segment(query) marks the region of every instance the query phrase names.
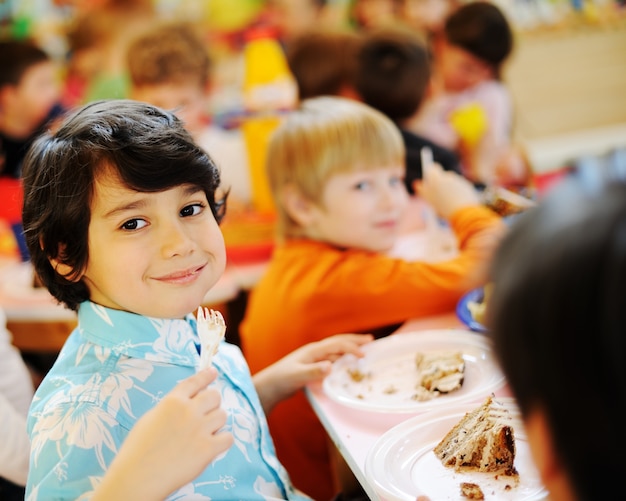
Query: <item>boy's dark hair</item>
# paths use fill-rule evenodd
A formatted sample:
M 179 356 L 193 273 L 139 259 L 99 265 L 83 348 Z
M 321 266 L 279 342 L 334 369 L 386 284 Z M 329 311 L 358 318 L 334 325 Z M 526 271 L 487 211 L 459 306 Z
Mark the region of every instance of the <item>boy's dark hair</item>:
M 30 41 L 8 40 L 4 40 L 0 42 L 0 88 L 9 85 L 18 85 L 25 72 L 34 65 L 51 60 L 50 57 L 46 52 Z
M 33 144 L 24 161 L 23 174 L 24 193 L 23 224 L 28 247 L 36 274 L 54 297 L 72 310 L 76 310 L 81 302 L 89 299 L 89 290 L 82 280 L 74 280 L 86 267 L 89 259 L 88 236 L 94 181 L 104 169 L 113 168 L 128 187 L 141 192 L 158 192 L 184 184 L 198 186 L 205 192 L 212 212 L 219 223 L 225 209 L 224 200 L 215 201 L 215 193 L 220 181 L 218 168 L 205 151 L 196 145 L 180 120 L 170 113 L 147 104 L 129 100 L 106 100 L 88 104 L 65 119 L 55 134 L 46 133 Z M 61 276 L 50 263 L 51 258 L 58 260 L 73 270 L 68 276 Z
M 288 45 L 286 51 L 286 56 L 289 67 L 297 83 L 300 100 L 309 98 L 327 95 L 341 95 L 342 90 L 353 87 L 356 68 L 356 56 L 359 40 L 358 35 L 351 32 L 322 29 L 313 29 L 296 36 Z
M 621 409 L 626 408 L 626 192 L 626 152 L 622 151 L 622 160 L 607 168 L 597 165 L 584 169 L 552 190 L 538 207 L 520 216 L 499 248 L 491 271 L 496 286 L 488 304 L 488 321 L 496 352 L 524 418 L 537 409 L 544 412 L 552 435 L 556 455 L 566 471 L 579 500 L 610 499 L 621 482 L 623 452 L 626 446 Z
M 462 5 L 458 8 L 447 18 L 444 28 L 444 33 L 448 42 L 465 50 L 494 68 L 498 77 L 501 65 L 511 53 L 513 48 L 513 34 L 509 22 L 497 6 L 485 1 L 476 1 Z
M 404 29 L 385 28 L 367 33 L 358 55 L 358 68 L 355 80 L 355 87 L 362 100 L 367 104 L 380 111 L 396 122 L 404 120 L 414 115 L 422 103 L 430 78 L 430 59 L 428 51 L 421 38 Z

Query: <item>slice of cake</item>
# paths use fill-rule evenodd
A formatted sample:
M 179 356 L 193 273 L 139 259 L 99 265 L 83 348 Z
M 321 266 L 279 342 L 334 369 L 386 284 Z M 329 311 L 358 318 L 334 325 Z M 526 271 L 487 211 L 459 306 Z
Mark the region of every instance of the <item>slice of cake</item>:
M 420 377 L 419 385 L 431 392 L 448 393 L 461 387 L 464 379 L 465 364 L 462 353 L 457 351 L 436 351 L 425 353 L 420 352 L 416 354 L 416 364 Z
M 434 449 L 435 454 L 446 467 L 453 467 L 457 470 L 468 470 L 487 472 L 498 472 L 505 475 L 518 476 L 514 465 L 515 453 L 515 442 L 511 416 L 508 410 L 490 396 L 485 401 L 482 405 L 466 414 L 448 433 Z

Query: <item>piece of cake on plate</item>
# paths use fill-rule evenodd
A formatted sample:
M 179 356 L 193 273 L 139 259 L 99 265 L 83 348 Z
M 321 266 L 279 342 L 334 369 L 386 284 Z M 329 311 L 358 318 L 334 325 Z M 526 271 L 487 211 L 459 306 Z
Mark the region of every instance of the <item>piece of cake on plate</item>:
M 469 470 L 485 472 L 496 472 L 509 476 L 518 476 L 514 463 L 516 450 L 514 432 L 512 425 L 512 416 L 504 406 L 489 396 L 482 405 L 467 413 L 447 434 L 434 449 L 435 454 L 445 466 L 454 468 L 458 470 Z

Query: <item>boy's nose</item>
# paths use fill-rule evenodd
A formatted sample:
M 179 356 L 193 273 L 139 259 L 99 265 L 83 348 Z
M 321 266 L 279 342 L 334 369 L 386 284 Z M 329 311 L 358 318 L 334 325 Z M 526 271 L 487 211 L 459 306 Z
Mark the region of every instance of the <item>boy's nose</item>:
M 166 224 L 164 224 L 160 232 L 161 247 L 164 257 L 171 257 L 177 255 L 184 255 L 189 253 L 193 248 L 193 239 L 179 222 L 173 222 Z

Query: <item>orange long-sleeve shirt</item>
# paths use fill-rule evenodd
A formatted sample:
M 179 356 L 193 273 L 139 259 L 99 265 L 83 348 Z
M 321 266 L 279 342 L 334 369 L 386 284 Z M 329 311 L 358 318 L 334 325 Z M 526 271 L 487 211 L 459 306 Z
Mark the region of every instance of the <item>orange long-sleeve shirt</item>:
M 410 318 L 429 316 L 452 310 L 465 292 L 484 283 L 486 267 L 502 232 L 502 220 L 491 211 L 480 206 L 459 210 L 449 221 L 459 243 L 459 255 L 452 259 L 437 263 L 409 262 L 380 254 L 351 249 L 341 250 L 319 241 L 301 239 L 291 240 L 276 249 L 266 272 L 251 294 L 241 329 L 242 347 L 252 372 L 259 371 L 302 345 L 339 333 L 366 332 L 384 326 L 401 323 Z M 278 404 L 268 417 L 278 456 L 289 472 L 295 485 L 317 500 L 331 499 L 333 494 L 331 473 L 325 432 L 307 402 L 302 391 L 293 397 Z

